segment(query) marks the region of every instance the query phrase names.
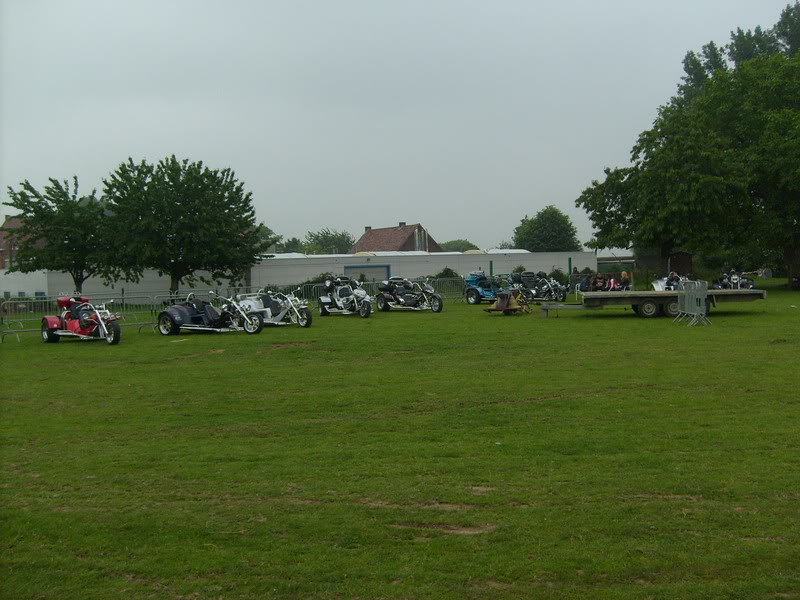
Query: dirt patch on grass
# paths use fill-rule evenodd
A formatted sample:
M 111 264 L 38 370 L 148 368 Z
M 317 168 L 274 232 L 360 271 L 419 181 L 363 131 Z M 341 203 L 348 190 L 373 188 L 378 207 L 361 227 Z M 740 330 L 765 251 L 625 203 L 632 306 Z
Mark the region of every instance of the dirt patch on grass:
M 514 588 L 514 585 L 493 580 L 487 580 L 483 581 L 474 581 L 469 584 L 472 589 L 480 591 L 499 590 L 510 590 Z
M 304 347 L 312 345 L 312 343 L 304 342 L 292 342 L 288 343 L 274 343 L 270 345 L 274 349 L 284 348 L 291 347 Z
M 177 357 L 173 358 L 176 360 L 195 358 L 208 355 L 223 354 L 225 351 L 225 349 L 211 349 L 206 352 L 202 353 L 198 353 Z
M 389 526 L 401 529 L 424 529 L 440 531 L 444 533 L 456 535 L 477 535 L 491 532 L 497 529 L 497 525 L 488 525 L 466 526 L 436 523 L 407 522 L 403 523 L 396 523 Z
M 490 486 L 471 486 L 469 489 L 473 495 L 485 495 L 495 490 L 497 488 Z
M 437 502 L 402 504 L 397 504 L 379 500 L 364 499 L 356 504 L 376 508 L 401 509 L 407 510 L 410 509 L 426 509 L 446 511 L 460 511 L 471 510 L 475 506 L 464 503 L 451 503 Z
M 687 501 L 699 501 L 704 500 L 702 496 L 695 495 L 675 494 L 644 493 L 643 493 L 620 497 L 624 500 L 640 499 L 649 500 Z

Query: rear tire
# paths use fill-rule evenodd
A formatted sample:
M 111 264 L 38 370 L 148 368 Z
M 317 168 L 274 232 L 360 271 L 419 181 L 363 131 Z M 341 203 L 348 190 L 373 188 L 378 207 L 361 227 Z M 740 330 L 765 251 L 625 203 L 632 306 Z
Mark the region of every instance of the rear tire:
M 61 340 L 59 335 L 55 334 L 55 329 L 49 328 L 46 321 L 42 321 L 41 331 L 42 339 L 43 343 L 57 343 Z
M 481 296 L 479 292 L 475 289 L 469 289 L 466 293 L 466 300 L 468 304 L 473 305 L 477 305 L 481 303 Z
M 443 308 L 443 301 L 441 297 L 437 296 L 433 296 L 431 300 L 431 309 L 433 313 L 438 313 L 442 312 Z
M 302 308 L 297 312 L 299 312 L 298 325 L 304 328 L 310 327 L 312 323 L 312 316 L 311 311 L 307 308 Z
M 376 297 L 376 306 L 378 311 L 383 312 L 388 312 L 391 308 L 385 297 L 381 294 Z
M 168 313 L 163 313 L 159 316 L 158 323 L 158 329 L 160 334 L 165 336 L 176 335 L 179 333 L 180 328 Z
M 330 314 L 327 308 L 326 308 L 324 304 L 320 303 L 319 306 L 319 310 L 321 318 L 322 317 L 328 316 Z
M 120 342 L 121 336 L 121 329 L 119 324 L 115 321 L 110 321 L 105 324 L 107 332 L 105 339 L 108 345 L 116 345 Z
M 371 302 L 363 301 L 359 309 L 359 316 L 363 318 L 368 318 L 371 313 Z
M 645 318 L 652 318 L 657 317 L 660 313 L 660 308 L 658 304 L 653 300 L 645 300 L 638 304 L 638 316 Z

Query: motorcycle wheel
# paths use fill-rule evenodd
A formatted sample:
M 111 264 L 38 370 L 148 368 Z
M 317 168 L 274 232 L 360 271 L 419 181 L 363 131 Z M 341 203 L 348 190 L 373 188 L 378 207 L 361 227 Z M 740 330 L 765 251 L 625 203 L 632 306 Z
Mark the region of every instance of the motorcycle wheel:
M 371 303 L 366 301 L 361 304 L 359 311 L 359 316 L 363 318 L 368 318 L 371 313 Z
M 164 313 L 159 317 L 158 324 L 158 329 L 160 334 L 167 336 L 172 335 L 176 335 L 179 333 L 180 327 L 177 325 L 169 314 Z
M 481 303 L 481 295 L 477 290 L 473 289 L 469 289 L 466 293 L 466 300 L 468 304 L 472 305 L 476 305 Z
M 440 313 L 443 309 L 443 302 L 441 297 L 437 296 L 433 296 L 431 300 L 431 308 L 432 312 L 436 313 Z
M 120 342 L 121 334 L 121 329 L 119 324 L 115 321 L 110 321 L 105 324 L 106 326 L 107 334 L 105 338 L 107 345 L 116 345 Z
M 376 298 L 376 302 L 377 308 L 380 312 L 388 312 L 390 309 L 389 303 L 387 302 L 385 297 L 381 294 Z
M 60 337 L 54 333 L 54 330 L 48 327 L 46 322 L 43 321 L 41 328 L 42 343 L 56 343 L 60 341 Z
M 312 320 L 312 316 L 311 311 L 306 308 L 301 308 L 299 311 L 298 326 L 305 328 L 310 327 Z
M 261 332 L 264 326 L 263 317 L 258 313 L 252 313 L 248 315 L 250 321 L 244 320 L 242 324 L 244 329 L 247 334 L 257 334 Z
M 322 317 L 328 316 L 330 314 L 327 308 L 326 308 L 324 304 L 320 303 L 319 306 L 319 310 L 321 318 Z

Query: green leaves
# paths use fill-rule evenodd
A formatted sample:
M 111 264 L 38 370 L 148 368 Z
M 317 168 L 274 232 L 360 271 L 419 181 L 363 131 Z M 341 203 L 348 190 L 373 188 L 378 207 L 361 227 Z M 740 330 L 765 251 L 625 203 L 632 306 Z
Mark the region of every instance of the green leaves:
M 469 241 L 465 239 L 455 239 L 457 240 L 452 240 L 439 244 L 443 251 L 454 252 L 464 252 L 468 250 L 479 249 L 476 245 Z
M 800 54 L 791 55 L 793 31 L 800 31 L 800 3 L 788 6 L 774 30 L 737 31 L 731 34 L 731 44 L 725 48 L 736 66 L 729 69 L 719 48 L 712 44 L 705 45 L 701 56 L 690 51 L 684 61 L 685 75 L 680 96 L 660 108 L 652 128 L 641 133 L 631 152 L 632 167 L 605 171 L 605 180 L 587 187 L 575 203 L 587 210 L 597 232 L 589 245 L 597 248 L 623 246 L 658 247 L 667 252 L 678 247 L 691 251 L 712 253 L 722 248 L 759 247 L 766 254 L 781 248 L 790 266 L 800 242 Z
M 347 253 L 356 241 L 353 235 L 347 232 L 325 228 L 316 232 L 309 231 L 306 235 L 303 245 L 303 251 L 307 254 L 340 254 Z
M 74 176 L 71 188 L 69 182 L 50 179 L 42 193 L 27 180 L 21 183 L 19 189 L 8 188 L 10 200 L 4 204 L 17 210 L 22 220 L 22 226 L 12 232 L 14 243 L 17 247 L 13 270 L 24 272 L 43 270 L 66 272 L 72 275 L 75 291 L 81 291 L 82 285 L 87 278 L 102 273 L 107 259 L 108 238 L 106 208 L 105 203 L 97 198 L 95 189 L 87 196 L 79 196 L 78 178 Z
M 118 257 L 114 265 L 117 275 L 132 278 L 140 277 L 145 269 L 152 269 L 171 277 L 171 289 L 175 291 L 182 280 L 187 283 L 197 280 L 238 279 L 277 238 L 266 226 L 256 224 L 251 195 L 237 179 L 231 169 L 212 170 L 200 162 L 180 161 L 172 156 L 154 165 L 135 163 L 130 158 L 105 180 L 105 193 L 114 216 L 115 247 Z
M 526 216 L 515 230 L 513 242 L 515 248 L 523 248 L 533 252 L 577 251 L 581 249 L 581 245 L 577 237 L 577 231 L 567 215 L 554 206 L 550 205 L 538 212 L 536 216 L 530 219 Z

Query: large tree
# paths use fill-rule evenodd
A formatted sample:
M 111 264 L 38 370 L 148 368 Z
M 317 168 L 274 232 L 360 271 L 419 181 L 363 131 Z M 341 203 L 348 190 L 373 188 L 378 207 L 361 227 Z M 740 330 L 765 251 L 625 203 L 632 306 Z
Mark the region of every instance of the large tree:
M 540 211 L 532 218 L 524 217 L 514 231 L 513 242 L 514 247 L 537 252 L 579 251 L 582 247 L 577 237 L 577 231 L 567 215 L 551 204 Z
M 606 170 L 603 182 L 594 181 L 576 201 L 588 212 L 597 232 L 589 245 L 596 248 L 630 246 L 660 248 L 663 257 L 678 247 L 701 253 L 748 248 L 751 254 L 760 248 L 765 257 L 780 251 L 791 272 L 800 270 L 800 171 L 800 60 L 793 36 L 800 21 L 800 5 L 796 2 L 782 13 L 780 22 L 774 29 L 731 33 L 731 43 L 725 47 L 730 63 L 722 59 L 717 45 L 707 44 L 700 56 L 690 52 L 684 62 L 686 73 L 678 95 L 660 109 L 652 128 L 642 133 L 632 151 L 632 166 Z
M 464 252 L 468 250 L 477 250 L 478 246 L 471 242 L 465 239 L 455 239 L 440 244 L 440 246 L 443 251 L 454 252 Z
M 307 232 L 303 245 L 303 251 L 307 254 L 346 254 L 356 241 L 353 235 L 345 231 L 339 231 L 327 228 L 314 232 Z
M 256 224 L 252 198 L 231 169 L 210 169 L 201 162 L 180 161 L 172 156 L 152 165 L 144 161 L 136 163 L 131 159 L 123 163 L 105 180 L 105 194 L 112 212 L 115 260 L 113 265 L 116 275 L 137 280 L 145 269 L 153 269 L 170 277 L 170 291 L 175 293 L 182 282 L 190 285 L 198 279 L 208 282 L 222 279 L 241 280 L 258 258 L 276 239 L 267 227 Z
M 292 237 L 284 241 L 279 242 L 277 246 L 277 251 L 284 253 L 303 253 L 303 243 L 298 237 Z
M 11 200 L 4 204 L 16 210 L 23 223 L 20 227 L 9 232 L 16 248 L 14 265 L 10 270 L 26 273 L 41 270 L 47 270 L 69 273 L 73 280 L 74 291 L 81 293 L 84 282 L 90 277 L 102 273 L 107 259 L 107 218 L 104 203 L 97 198 L 95 189 L 88 195 L 80 196 L 77 177 L 73 177 L 72 188 L 67 180 L 62 182 L 51 178 L 43 191 L 39 191 L 27 180 L 21 183 L 19 189 L 7 188 Z

